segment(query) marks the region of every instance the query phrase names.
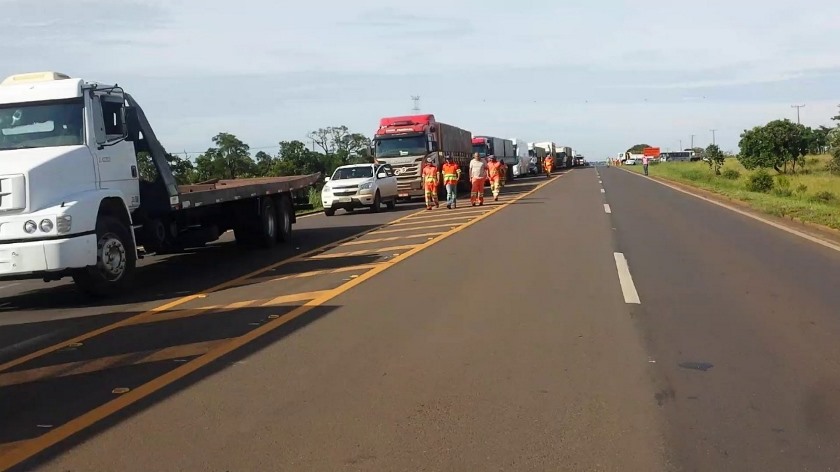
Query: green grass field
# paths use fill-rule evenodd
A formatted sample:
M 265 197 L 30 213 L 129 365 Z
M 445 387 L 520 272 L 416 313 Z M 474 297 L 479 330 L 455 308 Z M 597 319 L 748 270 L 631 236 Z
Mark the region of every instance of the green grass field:
M 789 173 L 780 176 L 772 169 L 767 170 L 773 177 L 774 184 L 773 189 L 766 193 L 746 190 L 749 177 L 756 171 L 748 171 L 734 158 L 727 158 L 722 170 L 723 176 L 714 176 L 706 162 L 678 162 L 653 164 L 649 165 L 649 175 L 704 189 L 744 202 L 754 209 L 780 217 L 791 217 L 807 222 L 820 224 L 836 229 L 840 229 L 840 176 L 831 175 L 825 169 L 830 156 L 808 156 L 803 167 L 798 169 L 796 174 Z M 621 167 L 639 173 L 644 172 L 641 165 Z

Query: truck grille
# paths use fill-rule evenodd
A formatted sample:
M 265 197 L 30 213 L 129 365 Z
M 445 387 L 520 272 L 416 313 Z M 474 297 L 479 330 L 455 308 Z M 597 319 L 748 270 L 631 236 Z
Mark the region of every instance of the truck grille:
M 21 210 L 25 208 L 26 204 L 26 199 L 25 176 L 22 174 L 12 175 L 0 176 L 0 211 L 4 211 Z

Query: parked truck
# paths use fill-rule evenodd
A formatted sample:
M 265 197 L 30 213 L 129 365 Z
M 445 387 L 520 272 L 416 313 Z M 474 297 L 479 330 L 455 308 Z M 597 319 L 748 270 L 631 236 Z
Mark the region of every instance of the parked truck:
M 80 289 L 94 296 L 112 295 L 130 288 L 137 262 L 146 253 L 173 253 L 214 241 L 231 228 L 239 244 L 268 247 L 289 239 L 295 218 L 294 193 L 315 184 L 320 174 L 271 178 L 219 180 L 195 185 L 178 185 L 168 163 L 164 151 L 139 104 L 119 86 L 89 81 L 53 71 L 10 76 L 0 84 L 0 278 L 13 279 L 41 278 L 50 282 L 70 275 Z M 142 152 L 150 156 L 157 175 L 151 182 L 141 180 L 137 154 Z
M 462 173 L 459 187 L 463 190 L 469 189 L 468 169 L 472 146 L 470 132 L 454 126 L 437 121 L 433 114 L 387 117 L 381 119 L 374 137 L 374 155 L 377 162 L 390 164 L 397 176 L 399 199 L 408 199 L 425 196 L 421 174 L 426 157 L 432 157 L 439 171 L 442 167 L 445 154 L 451 154 L 455 162 L 461 166 Z M 439 194 L 445 195 L 445 188 L 441 179 Z
M 476 136 L 472 138 L 472 152 L 479 154 L 481 158 L 485 158 L 490 155 L 494 155 L 498 160 L 505 163 L 510 170 L 518 162 L 514 152 L 513 142 L 510 140 L 488 136 Z M 514 180 L 513 171 L 506 173 L 506 181 L 510 181 Z
M 574 161 L 573 152 L 571 147 L 563 146 L 557 146 L 555 153 L 555 165 L 559 168 L 570 168 L 574 166 Z
M 528 165 L 529 161 L 528 152 L 528 145 L 525 141 L 515 138 L 511 138 L 511 142 L 513 143 L 513 153 L 515 157 L 515 163 L 511 168 L 511 173 L 513 174 L 514 178 L 524 176 L 528 174 Z
M 547 154 L 546 149 L 534 143 L 528 143 L 528 154 L 529 160 L 528 169 L 528 173 L 536 175 L 542 173 L 542 163 Z

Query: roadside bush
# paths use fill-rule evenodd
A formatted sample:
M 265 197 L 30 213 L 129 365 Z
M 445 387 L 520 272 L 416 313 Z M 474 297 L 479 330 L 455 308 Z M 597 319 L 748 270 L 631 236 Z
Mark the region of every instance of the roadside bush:
M 776 178 L 776 184 L 779 189 L 785 190 L 790 189 L 791 184 L 790 180 L 787 176 L 783 175 L 777 175 Z
M 837 196 L 833 193 L 829 191 L 822 191 L 817 193 L 810 198 L 811 201 L 817 203 L 833 203 L 838 200 Z
M 707 180 L 709 175 L 697 169 L 691 169 L 685 171 L 682 173 L 683 177 L 689 180 L 694 181 Z
M 747 190 L 755 192 L 766 193 L 771 191 L 774 187 L 775 183 L 773 178 L 765 169 L 761 169 L 751 175 L 750 176 L 746 185 Z
M 795 193 L 802 195 L 806 193 L 808 188 L 807 185 L 803 184 L 799 184 L 801 185 L 798 185 L 795 191 L 797 192 Z
M 308 195 L 309 203 L 316 209 L 322 208 L 321 194 L 320 190 L 314 187 L 310 187 Z
M 781 197 L 790 197 L 793 195 L 793 191 L 788 188 L 774 188 L 772 192 L 775 195 Z
M 729 180 L 735 180 L 739 179 L 741 175 L 740 172 L 734 169 L 725 169 L 722 173 L 722 177 Z

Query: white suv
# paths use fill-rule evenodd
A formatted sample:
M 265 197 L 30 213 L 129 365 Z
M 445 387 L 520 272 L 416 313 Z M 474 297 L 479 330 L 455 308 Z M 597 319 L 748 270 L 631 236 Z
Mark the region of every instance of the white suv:
M 394 209 L 398 198 L 397 188 L 397 178 L 389 164 L 358 164 L 338 167 L 331 177 L 326 177 L 326 184 L 321 191 L 321 198 L 325 214 L 332 217 L 336 210 L 341 208 L 348 212 L 360 207 L 368 207 L 373 212 L 379 212 L 383 201 L 389 209 Z

